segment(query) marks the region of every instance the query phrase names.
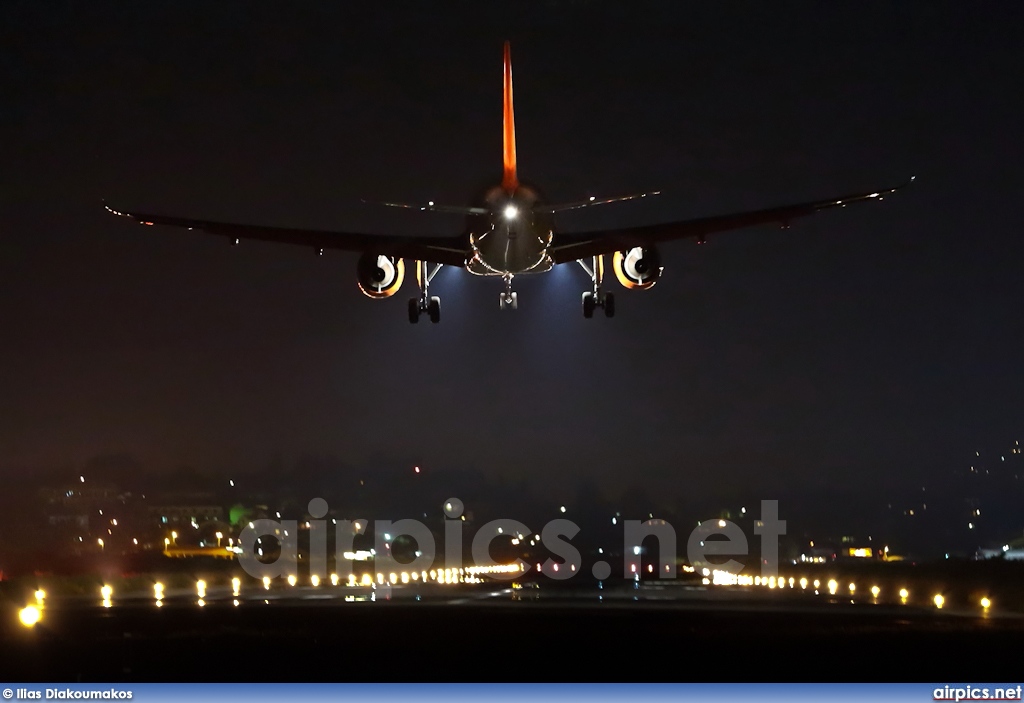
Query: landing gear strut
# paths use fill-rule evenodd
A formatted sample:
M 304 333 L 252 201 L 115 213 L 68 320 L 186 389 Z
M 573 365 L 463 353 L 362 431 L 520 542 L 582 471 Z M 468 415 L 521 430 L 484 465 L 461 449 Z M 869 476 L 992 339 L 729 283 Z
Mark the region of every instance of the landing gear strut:
M 440 269 L 442 265 L 437 263 L 428 274 L 426 261 L 416 261 L 417 271 L 416 276 L 420 291 L 419 298 L 410 298 L 408 305 L 409 323 L 417 323 L 421 313 L 426 312 L 431 322 L 436 324 L 440 319 L 440 298 L 436 296 L 429 296 L 428 292 L 429 284 Z
M 604 268 L 603 255 L 597 255 L 592 258 L 592 264 L 588 265 L 583 259 L 577 261 L 592 279 L 592 290 L 582 294 L 582 306 L 584 318 L 591 319 L 597 307 L 603 308 L 606 317 L 610 318 L 614 316 L 615 310 L 615 299 L 612 293 L 602 293 L 601 288 L 603 281 Z
M 505 289 L 500 295 L 500 309 L 517 309 L 518 300 L 517 293 L 512 291 L 511 289 L 513 274 L 505 274 L 503 278 L 505 282 Z

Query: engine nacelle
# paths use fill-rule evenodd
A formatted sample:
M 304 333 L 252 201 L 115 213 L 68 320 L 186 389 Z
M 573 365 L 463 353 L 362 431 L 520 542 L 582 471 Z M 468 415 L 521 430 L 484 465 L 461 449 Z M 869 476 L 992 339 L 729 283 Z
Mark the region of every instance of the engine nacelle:
M 655 247 L 636 247 L 629 250 L 616 252 L 613 256 L 613 270 L 620 283 L 626 288 L 645 290 L 651 288 L 659 279 L 663 269 L 661 265 L 660 255 Z
M 404 280 L 405 272 L 405 267 L 403 259 L 368 253 L 363 253 L 360 258 L 357 265 L 357 282 L 362 293 L 371 298 L 379 299 L 391 297 L 399 290 Z

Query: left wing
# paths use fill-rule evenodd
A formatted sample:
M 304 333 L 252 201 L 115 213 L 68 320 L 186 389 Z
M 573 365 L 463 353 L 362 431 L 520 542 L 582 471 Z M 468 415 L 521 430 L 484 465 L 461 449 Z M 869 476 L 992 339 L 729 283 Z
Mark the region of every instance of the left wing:
M 879 190 L 760 210 L 636 227 L 556 235 L 554 246 L 549 250 L 555 263 L 562 263 L 677 239 L 695 238 L 702 243 L 706 235 L 769 223 L 778 223 L 786 227 L 791 220 L 806 216 L 825 209 L 841 207 L 860 202 L 879 200 L 905 186 L 914 180 L 913 175 L 907 182 L 899 186 Z
M 466 263 L 468 253 L 465 240 L 460 236 L 434 237 L 412 237 L 271 227 L 188 219 L 154 214 L 121 212 L 104 204 L 107 210 L 116 215 L 129 218 L 143 225 L 163 225 L 201 231 L 233 239 L 235 243 L 244 239 L 299 245 L 321 250 L 329 249 L 356 252 L 369 252 L 381 255 L 425 261 L 431 263 L 463 267 Z

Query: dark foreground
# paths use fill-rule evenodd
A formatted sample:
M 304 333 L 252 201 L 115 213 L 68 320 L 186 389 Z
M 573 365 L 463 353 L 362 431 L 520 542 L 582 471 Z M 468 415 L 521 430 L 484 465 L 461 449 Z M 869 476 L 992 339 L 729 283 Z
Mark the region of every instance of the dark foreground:
M 765 682 L 814 681 L 944 681 L 1007 677 L 1019 671 L 1019 654 L 1024 646 L 1024 619 L 1017 615 L 841 599 L 786 593 L 676 589 L 607 591 L 603 600 L 566 593 L 544 598 L 543 589 L 518 593 L 501 588 L 477 587 L 438 595 L 397 589 L 387 593 L 340 589 L 327 596 L 301 589 L 286 593 L 255 593 L 235 599 L 230 592 L 210 593 L 200 608 L 193 596 L 169 594 L 162 608 L 143 598 L 115 601 L 109 608 L 92 601 L 67 601 L 45 606 L 43 620 L 31 629 L 19 624 L 16 610 L 6 607 L 0 629 L 0 677 L 6 681 L 49 682 L 276 681 L 280 682 L 707 681 Z

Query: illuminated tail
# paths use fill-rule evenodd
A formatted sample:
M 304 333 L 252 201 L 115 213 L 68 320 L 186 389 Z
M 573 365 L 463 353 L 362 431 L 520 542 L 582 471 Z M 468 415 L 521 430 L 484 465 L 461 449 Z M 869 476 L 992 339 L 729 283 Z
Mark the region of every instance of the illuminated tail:
M 503 132 L 503 161 L 504 169 L 503 173 L 502 188 L 511 195 L 519 186 L 517 175 L 513 99 L 512 80 L 510 50 L 510 45 L 507 40 L 504 45 L 504 71 Z

